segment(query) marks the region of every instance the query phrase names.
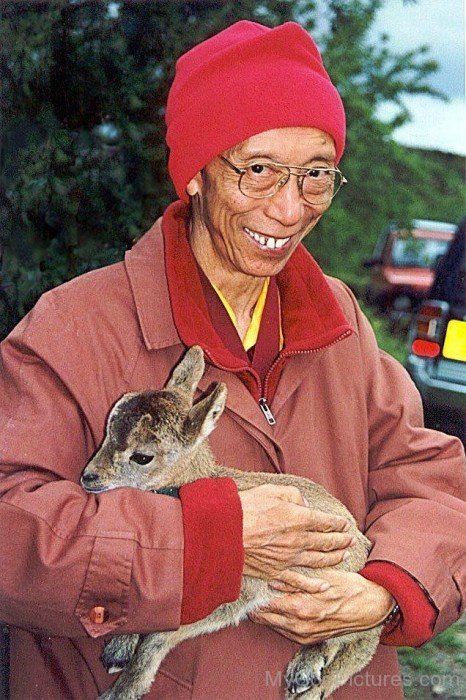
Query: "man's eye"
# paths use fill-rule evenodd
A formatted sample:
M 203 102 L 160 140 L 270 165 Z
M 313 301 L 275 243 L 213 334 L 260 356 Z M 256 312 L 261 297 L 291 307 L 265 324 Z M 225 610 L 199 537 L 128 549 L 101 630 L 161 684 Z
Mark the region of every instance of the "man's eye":
M 149 464 L 152 460 L 154 455 L 150 455 L 138 452 L 134 452 L 131 456 L 130 459 L 131 461 L 136 463 L 139 465 L 145 465 Z
M 272 170 L 265 165 L 260 163 L 254 163 L 249 166 L 249 169 L 251 173 L 255 175 L 259 175 L 270 174 L 271 171 Z
M 316 169 L 311 169 L 307 171 L 306 176 L 314 180 L 318 180 L 322 182 L 333 182 L 335 179 L 335 171 L 331 169 L 315 168 Z

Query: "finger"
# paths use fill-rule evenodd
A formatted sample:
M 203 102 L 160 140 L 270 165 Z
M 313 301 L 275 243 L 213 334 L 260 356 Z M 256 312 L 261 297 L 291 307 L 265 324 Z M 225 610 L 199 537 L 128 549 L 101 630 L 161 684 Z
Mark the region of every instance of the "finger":
M 308 508 L 308 503 L 305 499 L 302 494 L 297 487 L 292 486 L 278 485 L 273 485 L 274 492 L 270 495 L 281 500 Z
M 312 633 L 308 632 L 303 633 L 293 632 L 270 625 L 271 629 L 280 634 L 284 637 L 300 645 L 314 645 L 339 635 L 328 631 L 323 633 L 319 629 Z
M 321 618 L 327 608 L 325 600 L 319 598 L 316 594 L 310 595 L 295 589 L 290 593 L 274 597 L 267 604 L 267 605 L 256 610 L 254 612 L 260 615 L 278 615 L 289 620 L 301 625 L 305 621 L 308 623 L 317 618 Z M 319 596 L 324 594 L 319 593 Z
M 300 573 L 289 570 L 285 570 L 276 576 L 269 584 L 273 588 L 277 590 L 291 592 L 298 590 L 314 594 L 330 589 L 330 583 L 324 579 L 314 578 L 310 578 Z
M 273 588 L 282 592 L 287 593 L 292 593 L 298 591 L 296 590 L 301 590 L 293 586 L 279 581 L 273 581 L 275 582 L 268 581 L 269 585 Z
M 294 525 L 290 524 L 290 530 L 286 532 L 286 525 L 282 532 L 275 536 L 273 543 L 274 547 L 292 548 L 297 548 L 304 550 L 322 552 L 329 552 L 335 550 L 344 550 L 356 544 L 356 539 L 350 532 L 346 533 L 337 533 L 333 532 L 329 533 L 313 532 L 291 529 Z
M 293 561 L 293 566 L 300 566 L 315 569 L 330 567 L 338 565 L 347 559 L 350 555 L 348 551 L 337 550 L 333 552 L 314 552 L 306 551 L 297 554 Z
M 239 491 L 240 498 L 247 498 L 251 496 L 255 499 L 272 499 L 284 501 L 291 504 L 302 506 L 306 506 L 307 504 L 298 488 L 294 486 L 271 484 L 268 483 L 243 489 Z
M 307 644 L 312 644 L 318 642 L 323 641 L 327 638 L 322 635 L 315 636 L 315 638 L 310 636 L 309 634 L 303 635 L 296 633 L 290 632 L 286 630 L 270 625 L 271 629 L 280 634 L 286 638 L 292 641 L 302 645 Z
M 308 533 L 313 535 L 320 534 L 320 536 L 329 534 L 333 536 L 341 533 L 350 539 L 352 535 L 350 522 L 344 518 L 323 513 L 292 502 L 285 504 L 282 500 L 283 505 L 275 510 L 281 526 L 281 532 L 286 533 L 296 532 L 301 533 Z M 327 540 L 324 536 L 323 541 Z
M 269 582 L 269 585 L 276 590 L 284 591 L 288 589 L 292 592 L 298 590 L 313 594 L 325 591 L 330 588 L 330 584 L 327 580 L 319 578 L 310 578 L 298 572 L 287 569 L 282 572 Z
M 250 620 L 257 624 L 264 625 L 268 625 L 276 627 L 283 628 L 283 625 L 288 623 L 288 618 L 284 617 L 284 616 L 277 613 L 263 612 L 255 611 L 248 614 Z
M 308 511 L 308 521 L 309 525 L 308 529 L 311 531 L 320 532 L 347 532 L 351 529 L 351 525 L 347 518 L 322 512 L 311 507 Z
M 289 617 L 277 612 L 263 611 L 251 613 L 249 616 L 251 620 L 257 624 L 272 626 L 282 630 L 286 630 L 292 633 L 297 633 L 300 629 L 300 621 L 293 617 Z
M 346 533 L 317 533 L 308 533 L 307 540 L 307 545 L 304 549 L 322 552 L 327 552 L 335 550 L 342 550 L 347 548 L 356 544 L 356 539 L 350 532 Z

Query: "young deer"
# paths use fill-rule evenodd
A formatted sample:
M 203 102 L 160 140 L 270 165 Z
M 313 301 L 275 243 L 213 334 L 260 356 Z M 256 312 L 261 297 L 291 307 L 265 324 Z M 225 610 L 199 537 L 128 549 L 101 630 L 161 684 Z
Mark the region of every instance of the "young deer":
M 344 516 L 350 521 L 357 543 L 349 549 L 350 556 L 335 568 L 356 572 L 365 564 L 370 542 L 358 531 L 354 519 L 345 507 L 322 487 L 306 479 L 291 475 L 248 472 L 222 467 L 216 463 L 206 439 L 215 426 L 225 406 L 226 386 L 219 383 L 204 399 L 193 405 L 194 393 L 204 370 L 203 352 L 199 347 L 193 347 L 187 352 L 164 389 L 126 394 L 115 404 L 108 419 L 106 437 L 101 447 L 83 471 L 81 483 L 88 492 L 95 493 L 126 486 L 157 492 L 172 487 L 177 487 L 201 478 L 231 477 L 241 491 L 267 482 L 298 487 L 309 505 L 325 512 Z M 106 646 L 101 659 L 109 672 L 123 670 L 113 686 L 99 697 L 106 699 L 136 700 L 149 690 L 160 664 L 169 651 L 185 639 L 215 631 L 230 625 L 238 625 L 250 612 L 266 604 L 280 593 L 271 589 L 265 581 L 244 575 L 238 601 L 221 605 L 206 618 L 173 631 L 155 633 L 144 636 L 126 635 L 114 637 Z M 313 645 L 302 647 L 288 665 L 285 678 L 287 699 L 299 696 L 299 700 L 322 700 L 370 662 L 378 643 L 381 629 L 380 625 L 374 629 L 348 634 Z M 312 569 L 297 568 L 302 574 L 312 575 Z

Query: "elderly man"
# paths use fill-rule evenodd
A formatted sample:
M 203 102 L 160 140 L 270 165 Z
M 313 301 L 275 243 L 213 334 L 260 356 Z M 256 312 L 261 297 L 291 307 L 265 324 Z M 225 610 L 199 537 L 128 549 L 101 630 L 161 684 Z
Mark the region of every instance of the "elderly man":
M 172 629 L 205 616 L 222 603 L 237 598 L 242 572 L 274 581 L 287 594 L 239 627 L 184 643 L 165 659 L 149 697 L 246 700 L 283 698 L 282 674 L 298 645 L 387 622 L 379 650 L 365 672 L 334 693 L 334 698 L 402 698 L 394 645 L 419 645 L 456 620 L 462 607 L 464 510 L 459 496 L 465 490 L 462 445 L 452 437 L 423 429 L 420 400 L 402 367 L 377 348 L 371 329 L 345 285 L 325 276 L 300 243 L 327 210 L 345 178 L 337 167 L 344 149 L 345 119 L 342 103 L 325 70 L 314 42 L 300 26 L 290 22 L 272 30 L 244 20 L 197 46 L 179 59 L 166 113 L 170 173 L 181 201 L 174 203 L 119 264 L 85 275 L 46 294 L 2 345 L 1 519 L 0 547 L 2 564 L 0 618 L 11 625 L 11 690 L 13 698 L 93 698 L 113 682 L 98 660 L 106 635 Z M 229 402 L 210 443 L 219 462 L 241 469 L 297 473 L 321 483 L 348 506 L 373 544 L 369 562 L 360 574 L 326 570 L 307 581 L 288 569 L 296 564 L 319 568 L 339 563 L 352 543 L 344 520 L 309 510 L 293 488 L 261 487 L 239 494 L 230 479 L 202 480 L 180 489 L 180 499 L 122 488 L 96 496 L 83 493 L 79 485 L 80 472 L 102 439 L 108 410 L 121 393 L 163 385 L 188 346 L 201 344 L 209 367 L 199 386 L 202 392 L 218 379 L 227 383 Z

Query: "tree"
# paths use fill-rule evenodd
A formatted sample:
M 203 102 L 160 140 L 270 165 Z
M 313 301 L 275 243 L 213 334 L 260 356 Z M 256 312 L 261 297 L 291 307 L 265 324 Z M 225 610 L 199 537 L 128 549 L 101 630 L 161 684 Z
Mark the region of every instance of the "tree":
M 4 85 L 1 96 L 4 133 L 1 155 L 2 175 L 0 185 L 5 257 L 2 288 L 4 326 L 9 326 L 32 306 L 41 292 L 86 270 L 119 260 L 134 239 L 144 231 L 174 195 L 165 168 L 163 111 L 177 56 L 210 34 L 243 17 L 256 17 L 256 2 L 79 2 L 58 1 L 31 3 L 4 2 L 0 25 L 1 69 Z M 280 22 L 287 18 L 287 2 L 263 2 L 259 14 L 266 12 L 269 22 Z
M 0 147 L 0 217 L 4 255 L 0 291 L 0 338 L 35 302 L 41 292 L 91 268 L 117 261 L 132 243 L 154 220 L 174 196 L 166 171 L 163 112 L 178 55 L 240 18 L 255 20 L 271 26 L 294 18 L 310 30 L 323 26 L 318 38 L 330 73 L 344 97 L 348 116 L 348 150 L 341 166 L 349 181 L 309 241 L 310 247 L 327 270 L 345 274 L 356 271 L 361 255 L 368 253 L 379 230 L 388 218 L 438 216 L 437 191 L 451 194 L 441 198 L 444 218 L 460 217 L 461 198 L 456 194 L 461 179 L 432 162 L 427 168 L 423 157 L 392 142 L 392 129 L 407 116 L 401 99 L 406 92 L 430 91 L 426 80 L 435 67 L 423 51 L 391 56 L 383 39 L 378 47 L 367 44 L 366 35 L 381 0 L 342 0 L 323 3 L 298 0 L 247 0 L 137 1 L 40 0 L 33 2 L 4 1 L 0 19 L 0 62 L 3 87 L 0 98 L 4 134 Z M 377 105 L 388 98 L 400 106 L 398 118 L 385 125 L 376 116 Z
M 429 78 L 437 68 L 436 63 L 429 59 L 427 46 L 400 55 L 389 52 L 387 35 L 379 37 L 377 43 L 370 43 L 367 37 L 382 0 L 333 0 L 326 3 L 328 29 L 322 43 L 325 63 L 343 98 L 347 115 L 347 148 L 340 167 L 350 183 L 340 193 L 308 242 L 308 246 L 326 270 L 353 283 L 361 276 L 360 260 L 370 255 L 380 231 L 390 219 L 408 223 L 414 218 L 458 221 L 462 213 L 462 180 L 448 167 L 444 167 L 433 157 L 429 158 L 421 152 L 401 146 L 392 139 L 393 130 L 411 118 L 403 103 L 404 95 L 422 93 L 443 97 L 429 86 Z M 378 108 L 387 100 L 397 106 L 398 111 L 389 123 L 384 123 L 377 116 Z M 301 3 L 312 8 L 315 3 Z

